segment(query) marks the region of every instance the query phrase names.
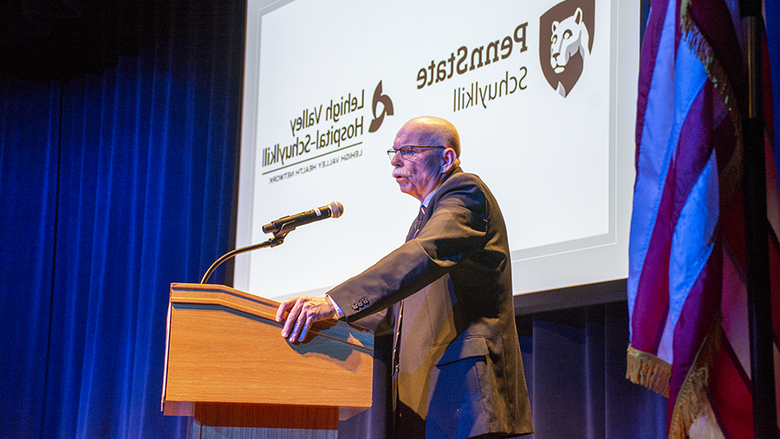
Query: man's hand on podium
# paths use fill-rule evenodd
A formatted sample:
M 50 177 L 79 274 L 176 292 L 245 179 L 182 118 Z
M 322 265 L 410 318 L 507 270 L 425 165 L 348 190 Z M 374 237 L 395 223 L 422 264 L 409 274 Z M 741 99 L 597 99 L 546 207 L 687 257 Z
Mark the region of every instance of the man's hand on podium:
M 306 338 L 314 322 L 322 320 L 334 318 L 336 315 L 336 309 L 327 297 L 306 297 L 301 296 L 289 299 L 281 303 L 277 311 L 276 320 L 280 323 L 285 322 L 282 331 L 282 336 L 286 338 L 291 342 L 302 341 Z

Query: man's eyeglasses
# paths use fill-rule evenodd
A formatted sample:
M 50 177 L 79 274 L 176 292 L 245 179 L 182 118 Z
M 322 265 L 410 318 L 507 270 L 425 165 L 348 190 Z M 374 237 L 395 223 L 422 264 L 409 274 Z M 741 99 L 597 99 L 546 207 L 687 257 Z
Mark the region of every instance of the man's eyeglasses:
M 403 159 L 408 160 L 415 160 L 418 158 L 421 151 L 427 149 L 445 149 L 445 146 L 431 146 L 411 145 L 407 145 L 402 147 L 398 149 L 389 149 L 387 153 L 391 161 L 394 158 L 395 154 L 400 152 Z

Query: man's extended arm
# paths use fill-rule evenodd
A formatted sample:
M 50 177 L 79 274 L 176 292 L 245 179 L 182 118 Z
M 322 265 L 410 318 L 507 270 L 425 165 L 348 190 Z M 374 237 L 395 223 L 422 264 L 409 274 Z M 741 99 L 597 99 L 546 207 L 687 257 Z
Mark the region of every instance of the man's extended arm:
M 483 251 L 490 238 L 487 234 L 487 217 L 485 195 L 477 178 L 469 174 L 459 173 L 452 176 L 442 187 L 432 201 L 432 215 L 415 239 L 408 241 L 362 273 L 333 288 L 328 294 L 344 312 L 348 320 L 353 321 L 381 311 L 418 291 L 445 274 L 476 251 Z M 297 297 L 283 302 L 277 313 L 277 321 L 284 322 L 282 335 L 291 341 L 304 340 L 314 321 L 335 317 L 335 309 L 327 298 Z M 286 320 L 284 314 L 289 311 Z
M 409 241 L 360 274 L 333 288 L 328 293 L 341 307 L 350 322 L 387 308 L 421 289 L 450 271 L 459 263 L 467 259 L 476 252 L 490 251 L 488 231 L 485 194 L 477 177 L 469 174 L 457 173 L 445 182 L 430 204 L 431 216 L 415 238 Z M 503 254 L 496 253 L 498 257 L 503 258 Z

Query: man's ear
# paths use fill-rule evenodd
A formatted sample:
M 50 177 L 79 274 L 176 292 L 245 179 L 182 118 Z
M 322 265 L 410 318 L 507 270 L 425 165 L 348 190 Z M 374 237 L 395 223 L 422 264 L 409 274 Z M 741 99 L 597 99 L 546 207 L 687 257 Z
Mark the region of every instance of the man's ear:
M 457 156 L 455 152 L 452 148 L 445 148 L 442 158 L 442 173 L 446 174 L 456 167 L 457 160 Z

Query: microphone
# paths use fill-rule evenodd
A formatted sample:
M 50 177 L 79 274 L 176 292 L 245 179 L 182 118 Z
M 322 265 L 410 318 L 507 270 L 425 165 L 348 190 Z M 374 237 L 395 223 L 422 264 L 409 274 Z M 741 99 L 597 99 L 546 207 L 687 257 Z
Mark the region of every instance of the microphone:
M 338 218 L 344 213 L 344 206 L 339 202 L 333 201 L 327 205 L 297 214 L 283 217 L 261 227 L 264 233 L 276 233 L 283 228 L 287 231 L 293 230 L 297 227 L 328 218 Z

